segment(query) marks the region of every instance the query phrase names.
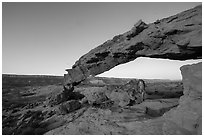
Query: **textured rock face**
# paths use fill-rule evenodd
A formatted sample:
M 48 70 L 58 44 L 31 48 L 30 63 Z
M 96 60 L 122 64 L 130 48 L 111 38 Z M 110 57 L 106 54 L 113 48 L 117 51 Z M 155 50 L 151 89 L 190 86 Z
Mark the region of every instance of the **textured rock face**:
M 114 102 L 114 104 L 122 107 L 127 106 L 130 102 L 130 97 L 127 92 L 122 91 L 124 90 L 119 89 L 117 90 L 115 90 L 111 92 L 109 96 L 110 100 Z
M 108 87 L 108 91 L 106 93 L 107 97 L 112 101 L 115 103 L 113 104 L 123 107 L 128 105 L 137 104 L 138 104 L 142 102 L 141 93 L 139 93 L 138 84 L 138 80 L 130 80 L 129 82 L 123 85 L 117 86 Z
M 106 109 L 104 109 L 96 107 L 88 107 L 86 111 L 73 121 L 64 125 L 64 126 L 54 129 L 45 134 L 60 135 L 76 134 L 81 135 L 153 135 L 159 135 L 163 133 L 162 130 L 163 119 L 161 116 L 159 119 L 154 117 L 152 120 L 152 116 L 147 115 L 145 111 L 147 107 L 153 109 L 151 110 L 154 114 L 157 110 L 157 114 L 163 112 L 159 112 L 159 110 L 164 111 L 162 110 L 167 109 L 178 103 L 178 100 L 172 99 L 174 100 L 168 99 L 164 99 L 162 100 L 158 100 L 146 101 L 138 105 L 135 105 L 131 107 L 126 108 L 116 107 L 110 107 Z M 155 105 L 159 106 L 159 109 L 154 107 Z
M 75 100 L 71 100 L 66 102 L 65 102 L 61 104 L 60 104 L 59 108 L 59 112 L 62 114 L 66 114 L 78 109 L 81 107 L 81 103 L 79 101 Z
M 47 97 L 47 105 L 52 106 L 54 106 L 69 100 L 79 100 L 83 98 L 85 96 L 77 92 L 73 92 L 74 88 L 71 84 L 70 86 L 66 86 L 66 89 L 62 90 L 63 89 L 59 90 L 56 90 L 58 91 L 54 92 Z
M 84 93 L 86 94 L 84 94 L 89 104 L 93 104 L 96 103 L 94 104 L 99 104 L 103 102 L 108 100 L 107 95 L 106 97 L 105 93 L 107 90 L 107 88 L 105 87 L 91 87 L 93 88 L 89 88 L 87 92 Z
M 72 69 L 68 69 L 68 74 L 65 74 L 65 85 L 72 83 L 76 84 L 91 75 L 95 76 L 96 75 L 107 71 L 116 66 L 133 60 L 139 57 L 143 57 L 160 58 L 177 60 L 198 59 L 202 58 L 202 41 L 201 37 L 202 33 L 202 7 L 201 5 L 192 9 L 185 11 L 173 16 L 159 20 L 155 22 L 150 24 L 146 24 L 141 20 L 137 23 L 134 26 L 131 30 L 123 34 L 116 36 L 111 40 L 109 40 L 84 55 L 73 65 Z
M 156 117 L 161 116 L 166 112 L 170 110 L 172 108 L 177 106 L 178 104 L 178 99 L 176 98 L 172 99 L 166 99 L 150 100 L 146 101 L 141 104 L 142 105 L 146 107 L 146 114 L 151 115 L 149 116 Z
M 72 92 L 74 88 L 75 87 L 70 87 L 69 89 L 65 90 L 61 90 L 57 92 L 55 92 L 49 96 L 47 97 L 48 103 L 48 105 L 54 106 L 52 105 L 57 105 L 65 101 L 69 100 L 69 97 Z
M 188 65 L 182 66 L 181 69 L 183 79 L 184 91 L 184 95 L 180 98 L 179 102 L 179 106 L 176 108 L 171 110 L 167 113 L 164 116 L 166 120 L 163 127 L 164 134 L 202 134 L 202 63 L 197 63 L 199 64 Z M 186 132 L 181 132 L 181 130 L 179 129 L 181 129 Z
M 79 90 L 75 90 L 75 92 L 79 92 L 81 95 L 85 96 L 81 101 L 81 102 L 86 103 L 88 103 L 92 105 L 103 105 L 107 103 L 107 102 L 110 103 L 112 102 L 115 106 L 119 106 L 123 107 L 129 105 L 138 104 L 142 102 L 141 95 L 141 93 L 139 93 L 138 84 L 138 80 L 130 80 L 130 81 L 123 85 L 108 85 L 100 87 L 93 87 L 83 88 Z

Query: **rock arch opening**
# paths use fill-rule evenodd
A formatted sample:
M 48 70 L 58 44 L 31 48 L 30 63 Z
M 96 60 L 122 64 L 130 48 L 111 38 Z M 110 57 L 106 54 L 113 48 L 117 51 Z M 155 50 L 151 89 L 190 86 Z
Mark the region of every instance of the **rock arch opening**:
M 116 66 L 108 71 L 95 76 L 102 77 L 107 77 L 122 78 L 126 78 L 145 79 L 153 79 L 178 80 L 182 80 L 182 76 L 181 74 L 180 67 L 184 65 L 197 63 L 202 61 L 201 59 L 195 60 L 188 60 L 184 61 L 174 60 L 162 59 L 158 59 L 143 57 L 141 57 L 133 61 L 131 61 L 127 63 Z
M 140 57 L 158 58 L 175 60 L 179 60 L 202 59 L 202 4 L 192 9 L 185 11 L 173 16 L 159 20 L 153 23 L 147 24 L 141 20 L 136 23 L 133 28 L 129 31 L 114 37 L 113 39 L 105 42 L 84 55 L 73 65 L 71 69 L 67 69 L 68 73 L 64 77 L 64 85 L 65 91 L 72 92 L 72 87 L 75 86 L 84 81 L 91 76 L 95 76 L 110 70 L 116 66 L 132 61 Z M 163 109 L 163 104 L 161 104 L 162 100 L 158 102 L 150 102 L 145 109 L 146 113 L 154 113 L 162 114 L 164 119 L 164 124 L 162 124 L 162 134 L 202 134 L 202 67 L 202 63 L 199 63 L 191 65 L 186 65 L 181 67 L 183 87 L 182 91 L 183 95 L 175 105 Z M 123 90 L 129 91 L 129 85 L 127 84 L 124 89 L 120 86 L 115 90 L 108 90 L 102 87 L 89 89 L 86 91 L 90 94 L 94 93 L 93 98 L 97 103 L 98 99 L 105 101 L 109 99 L 117 102 L 119 106 L 125 106 L 129 104 L 130 99 L 127 92 L 123 92 Z M 151 64 L 147 66 L 151 71 Z M 164 114 L 167 110 L 172 109 L 168 112 Z M 95 92 L 97 96 L 95 100 Z M 175 91 L 175 88 L 171 89 Z M 104 93 L 108 93 L 105 96 Z M 177 101 L 173 101 L 172 104 Z M 175 106 L 179 105 L 179 107 Z M 174 107 L 174 109 L 170 108 Z
M 114 37 L 113 39 L 107 41 L 95 48 L 90 51 L 86 54 L 81 57 L 72 67 L 72 69 L 67 69 L 68 73 L 65 76 L 65 85 L 73 84 L 75 85 L 86 79 L 89 75 L 95 76 L 111 69 L 118 65 L 126 63 L 134 60 L 140 57 L 160 58 L 167 59 L 177 60 L 202 59 L 202 6 L 200 5 L 192 9 L 185 11 L 173 16 L 159 20 L 153 23 L 147 24 L 141 20 L 136 23 L 130 31 L 124 33 Z

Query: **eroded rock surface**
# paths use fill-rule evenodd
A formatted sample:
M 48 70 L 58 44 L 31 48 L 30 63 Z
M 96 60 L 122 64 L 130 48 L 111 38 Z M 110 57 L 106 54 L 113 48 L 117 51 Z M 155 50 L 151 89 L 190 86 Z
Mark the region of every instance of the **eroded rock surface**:
M 107 92 L 107 88 L 105 87 L 91 87 L 85 90 L 80 94 L 83 94 L 84 95 L 89 104 L 99 104 L 103 102 L 108 100 L 108 99 L 105 93 Z
M 170 110 L 172 108 L 176 107 L 178 104 L 178 99 L 176 98 L 172 99 L 164 99 L 150 100 L 143 102 L 141 105 L 146 107 L 146 114 L 151 115 L 149 116 L 156 117 L 161 116 L 166 112 Z
M 153 101 L 153 104 L 160 104 L 160 110 L 171 107 L 177 102 L 178 104 L 178 101 L 174 99 L 173 100 L 169 99 L 164 99 L 162 103 L 158 100 L 153 100 L 155 101 L 148 100 L 144 102 L 139 105 L 135 105 L 130 107 L 123 108 L 125 107 L 111 107 L 104 109 L 96 107 L 90 107 L 79 117 L 73 121 L 65 124 L 62 126 L 58 128 L 52 130 L 46 133 L 46 135 L 65 135 L 69 134 L 76 135 L 128 135 L 138 134 L 136 135 L 149 135 L 153 134 L 157 135 L 159 134 L 163 134 L 162 130 L 162 126 L 164 122 L 163 117 L 156 118 L 146 113 L 146 107 L 153 108 L 151 104 Z M 167 102 L 169 103 L 165 103 L 165 101 Z
M 184 95 L 180 99 L 176 98 L 147 100 L 139 104 L 136 104 L 132 106 L 111 106 L 107 108 L 103 108 L 90 106 L 82 115 L 73 121 L 65 124 L 46 133 L 54 135 L 61 134 L 94 135 L 108 135 L 112 134 L 117 135 L 127 135 L 131 134 L 144 135 L 168 135 L 166 134 L 175 135 L 180 135 L 202 134 L 202 83 L 202 63 L 197 64 L 181 66 L 182 77 L 183 75 Z
M 170 92 L 174 94 L 182 89 L 180 82 L 160 82 L 152 80 L 146 81 L 147 85 L 148 93 L 152 93 L 145 101 L 139 104 L 125 105 L 125 101 L 118 99 L 122 96 L 111 96 L 116 99 L 116 102 L 112 101 L 110 94 L 120 89 L 126 96 L 128 100 L 132 98 L 128 95 L 128 91 L 132 89 L 137 89 L 137 87 L 134 83 L 138 80 L 131 81 L 130 79 L 126 79 L 98 78 L 103 81 L 106 85 L 98 85 L 94 83 L 83 84 L 75 86 L 73 92 L 72 90 L 65 94 L 62 92 L 65 92 L 62 85 L 50 85 L 36 88 L 30 87 L 25 88 L 25 92 L 22 88 L 17 89 L 21 92 L 27 94 L 27 96 L 22 96 L 29 101 L 33 100 L 33 103 L 38 103 L 30 108 L 30 102 L 27 102 L 26 106 L 14 106 L 16 109 L 4 109 L 2 114 L 3 134 L 34 134 L 32 135 L 41 134 L 150 134 L 163 134 L 162 130 L 164 122 L 164 118 L 160 116 L 166 111 L 178 104 L 178 98 L 168 98 L 163 99 L 163 94 L 158 94 L 156 98 L 154 89 L 160 92 Z M 55 95 L 60 95 L 58 94 L 66 95 L 64 100 L 60 103 L 53 101 L 56 103 L 51 103 L 53 98 L 55 100 Z M 44 95 L 44 99 L 40 99 L 42 95 Z M 12 103 L 21 103 L 19 101 Z M 10 93 L 14 93 L 12 89 Z M 35 93 L 34 95 L 28 92 Z M 181 86 L 180 89 L 176 87 Z M 26 101 L 25 99 L 20 101 Z
M 87 102 L 91 105 L 104 105 L 107 103 L 112 103 L 117 106 L 123 107 L 129 105 L 138 104 L 142 102 L 142 97 L 140 92 L 139 94 L 138 80 L 130 80 L 130 81 L 123 85 L 107 85 L 100 87 L 96 87 L 82 88 L 82 90 L 76 91 L 85 96 L 85 97 L 80 101 L 84 103 Z
M 185 11 L 173 16 L 159 20 L 153 23 L 147 24 L 140 20 L 139 22 L 135 24 L 133 28 L 129 31 L 120 35 L 116 36 L 111 40 L 109 40 L 84 55 L 73 65 L 72 69 L 68 69 L 68 74 L 65 74 L 65 85 L 71 83 L 76 84 L 85 79 L 90 75 L 94 76 L 109 70 L 117 65 L 125 63 L 133 60 L 139 57 L 143 57 L 160 58 L 177 60 L 198 59 L 202 58 L 202 9 L 201 5 L 192 9 Z
M 164 134 L 181 134 L 179 130 L 180 129 L 181 129 L 185 130 L 185 134 L 202 134 L 202 63 L 197 63 L 199 64 L 188 65 L 182 66 L 181 69 L 183 79 L 184 91 L 184 95 L 180 98 L 178 107 L 171 110 L 167 113 L 164 115 L 165 119 L 166 120 L 163 128 Z M 180 127 L 177 130 L 176 127 Z
M 201 15 L 201 6 L 199 6 L 171 17 L 159 20 L 151 24 L 147 24 L 140 20 L 129 32 L 119 35 L 99 46 L 80 58 L 75 64 L 72 69 L 68 70 L 69 74 L 65 75 L 64 89 L 56 87 L 56 90 L 52 91 L 47 87 L 38 90 L 40 92 L 29 91 L 22 95 L 30 101 L 35 97 L 35 101 L 44 93 L 48 96 L 46 100 L 41 101 L 41 103 L 32 105 L 28 107 L 24 105 L 8 111 L 5 108 L 3 116 L 3 134 L 10 134 L 84 134 L 158 134 L 202 134 L 202 74 L 201 63 L 190 66 L 188 65 L 181 68 L 183 78 L 184 94 L 179 101 L 179 106 L 177 99 L 159 99 L 147 100 L 139 104 L 128 105 L 131 101 L 131 97 L 128 92 L 131 91 L 132 85 L 128 89 L 128 85 L 120 87 L 115 90 L 110 90 L 105 87 L 88 87 L 84 94 L 74 91 L 74 86 L 79 84 L 83 80 L 92 75 L 96 75 L 108 70 L 119 64 L 125 63 L 140 57 L 164 58 L 181 60 L 202 58 L 201 37 L 202 18 Z M 101 81 L 91 82 L 92 85 L 96 84 L 105 85 Z M 151 94 L 158 93 L 166 92 L 162 88 L 162 92 L 155 91 L 151 91 Z M 173 89 L 180 92 L 180 88 Z M 155 86 L 150 86 L 150 91 Z M 173 85 L 167 87 L 168 90 Z M 62 110 L 65 115 L 61 115 Z M 170 108 L 171 110 L 165 114 Z M 157 117 L 162 115 L 162 117 Z
M 63 90 L 63 89 L 55 91 L 52 92 L 47 98 L 47 104 L 50 106 L 54 106 L 69 100 L 78 100 L 83 98 L 84 96 L 82 94 L 75 92 L 73 92 L 74 88 L 71 84 L 68 88 L 68 86 L 66 86 L 67 88 Z
M 81 107 L 81 103 L 79 101 L 75 100 L 72 100 L 64 102 L 59 105 L 59 109 L 58 109 L 61 115 L 62 114 L 66 114 L 76 110 L 80 108 Z

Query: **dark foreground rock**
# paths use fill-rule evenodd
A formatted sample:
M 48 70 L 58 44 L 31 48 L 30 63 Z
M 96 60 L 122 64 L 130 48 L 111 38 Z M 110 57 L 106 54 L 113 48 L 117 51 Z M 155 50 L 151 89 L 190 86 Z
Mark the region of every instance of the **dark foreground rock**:
M 52 92 L 47 98 L 48 102 L 48 105 L 52 106 L 57 105 L 61 103 L 70 99 L 73 91 L 75 89 L 73 88 L 75 87 L 71 86 L 65 90 L 61 90 L 56 92 Z
M 75 100 L 72 100 L 64 102 L 59 105 L 59 113 L 62 114 L 66 114 L 76 110 L 80 108 L 81 107 L 81 103 L 79 101 Z
M 84 96 L 81 94 L 77 92 L 73 92 L 74 90 L 74 86 L 70 85 L 69 88 L 67 85 L 65 89 L 64 87 L 64 90 L 53 91 L 47 98 L 47 104 L 50 106 L 54 106 L 62 103 L 69 100 L 79 100 L 83 98 Z
M 22 114 L 19 118 L 19 120 L 16 126 L 16 128 L 14 134 L 31 135 L 39 135 L 45 133 L 46 131 L 40 124 L 40 122 L 44 119 L 42 111 L 28 111 L 24 114 Z

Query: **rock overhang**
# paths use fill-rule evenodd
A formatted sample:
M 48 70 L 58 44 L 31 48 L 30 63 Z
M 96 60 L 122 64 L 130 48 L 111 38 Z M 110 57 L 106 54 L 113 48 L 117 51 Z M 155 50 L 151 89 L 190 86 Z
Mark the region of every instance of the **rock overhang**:
M 194 8 L 180 13 L 170 17 L 159 20 L 153 23 L 147 24 L 140 20 L 137 22 L 131 30 L 122 34 L 116 36 L 93 49 L 86 54 L 81 57 L 72 67 L 72 69 L 67 69 L 68 73 L 69 74 L 65 74 L 64 81 L 64 85 L 68 85 L 71 84 L 75 85 L 80 82 L 84 80 L 91 75 L 94 76 L 102 73 L 109 70 L 114 67 L 121 64 L 134 60 L 139 57 L 161 58 L 166 59 L 177 60 L 200 59 L 202 58 L 202 6 L 200 5 Z

